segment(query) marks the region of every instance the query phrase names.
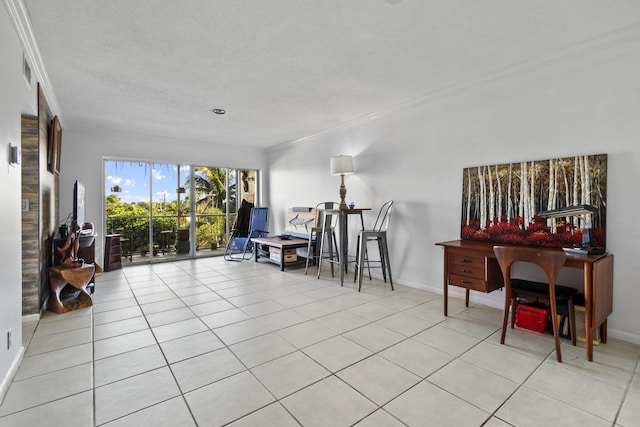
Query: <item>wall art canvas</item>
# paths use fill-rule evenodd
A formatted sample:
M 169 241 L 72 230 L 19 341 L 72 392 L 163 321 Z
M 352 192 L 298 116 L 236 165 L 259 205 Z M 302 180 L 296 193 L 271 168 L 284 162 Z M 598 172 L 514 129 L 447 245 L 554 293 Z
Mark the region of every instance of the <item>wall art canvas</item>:
M 287 221 L 285 225 L 285 234 L 292 234 L 300 236 L 303 235 L 308 235 L 311 229 L 316 226 L 318 212 L 314 208 L 308 207 L 295 207 L 293 208 L 289 208 L 287 212 Z
M 52 120 L 49 129 L 49 136 L 47 150 L 47 168 L 49 172 L 58 174 L 60 173 L 61 151 L 61 137 L 62 131 L 58 116 L 55 116 Z
M 552 247 L 592 246 L 605 248 L 607 154 L 600 154 L 496 165 L 470 167 L 463 169 L 462 213 L 461 238 L 494 242 Z

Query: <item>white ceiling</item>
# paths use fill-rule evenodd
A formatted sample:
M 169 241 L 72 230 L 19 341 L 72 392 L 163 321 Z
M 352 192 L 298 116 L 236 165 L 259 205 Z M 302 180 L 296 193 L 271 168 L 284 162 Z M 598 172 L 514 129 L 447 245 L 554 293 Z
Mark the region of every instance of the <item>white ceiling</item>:
M 296 140 L 453 88 L 477 81 L 504 70 L 553 57 L 588 42 L 640 24 L 640 0 L 150 0 L 24 0 L 44 63 L 55 91 L 66 127 L 113 130 L 188 140 L 265 148 Z M 211 113 L 213 107 L 226 109 L 226 115 L 218 116 Z

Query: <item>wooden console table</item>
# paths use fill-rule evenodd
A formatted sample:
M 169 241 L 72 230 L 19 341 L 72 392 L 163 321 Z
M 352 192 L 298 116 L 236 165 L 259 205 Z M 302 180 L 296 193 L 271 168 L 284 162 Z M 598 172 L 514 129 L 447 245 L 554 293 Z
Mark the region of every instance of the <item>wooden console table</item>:
M 91 281 L 95 273 L 95 264 L 83 264 L 82 266 L 74 268 L 70 268 L 58 266 L 49 268 L 50 285 L 52 293 L 49 298 L 48 305 L 48 309 L 56 313 L 63 313 L 84 307 L 92 306 L 92 299 L 87 290 L 87 286 Z M 78 296 L 63 301 L 60 296 L 61 290 L 68 284 L 79 290 Z
M 493 247 L 498 243 L 470 240 L 455 240 L 436 244 L 444 248 L 444 283 L 443 288 L 444 294 L 444 316 L 448 314 L 448 285 L 461 287 L 465 289 L 465 304 L 468 308 L 470 289 L 487 293 L 503 287 L 502 273 L 495 257 Z M 583 255 L 568 253 L 564 267 L 583 269 L 583 280 L 585 304 L 585 320 L 586 354 L 589 361 L 593 361 L 593 330 L 600 326 L 601 341 L 606 344 L 607 334 L 607 316 L 612 313 L 613 274 L 613 255 L 607 253 L 595 255 Z

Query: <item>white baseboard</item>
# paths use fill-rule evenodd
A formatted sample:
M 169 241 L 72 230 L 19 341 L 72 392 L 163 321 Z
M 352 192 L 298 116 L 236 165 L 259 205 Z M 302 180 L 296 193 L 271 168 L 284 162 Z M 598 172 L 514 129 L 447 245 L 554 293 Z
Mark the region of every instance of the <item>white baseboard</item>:
M 614 338 L 618 340 L 633 344 L 640 345 L 640 335 L 614 329 L 607 327 L 607 337 Z
M 0 405 L 1 405 L 12 381 L 17 372 L 23 358 L 24 354 L 24 348 L 25 347 L 21 346 L 14 360 L 2 381 L 0 384 Z
M 27 323 L 31 323 L 39 321 L 41 314 L 32 314 L 30 315 L 26 315 L 22 316 L 22 322 L 23 324 Z

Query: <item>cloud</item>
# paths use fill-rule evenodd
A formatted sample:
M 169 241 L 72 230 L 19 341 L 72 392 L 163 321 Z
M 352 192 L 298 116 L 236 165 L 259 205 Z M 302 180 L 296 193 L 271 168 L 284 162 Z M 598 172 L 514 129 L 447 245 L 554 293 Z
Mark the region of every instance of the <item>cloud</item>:
M 123 179 L 120 177 L 112 176 L 108 176 L 104 179 L 112 184 L 116 185 L 121 183 Z
M 157 180 L 161 180 L 165 178 L 165 176 L 161 174 L 160 170 L 154 168 L 153 170 L 152 168 L 152 174 L 153 178 Z

